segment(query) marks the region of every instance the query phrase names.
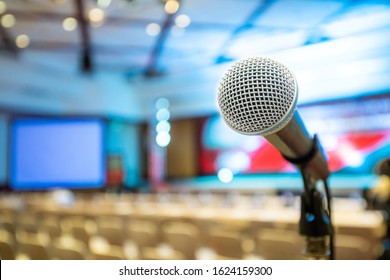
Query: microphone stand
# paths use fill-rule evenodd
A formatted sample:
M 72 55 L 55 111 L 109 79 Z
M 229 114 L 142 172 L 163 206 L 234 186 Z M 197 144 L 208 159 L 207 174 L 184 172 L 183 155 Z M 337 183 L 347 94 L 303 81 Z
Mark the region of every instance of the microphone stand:
M 303 255 L 308 259 L 331 259 L 331 251 L 329 248 L 329 238 L 332 233 L 332 227 L 328 211 L 323 206 L 323 194 L 317 190 L 315 186 L 308 178 L 308 177 L 303 170 L 301 174 L 304 182 L 305 190 L 301 195 L 301 212 L 299 224 L 299 230 L 301 235 L 306 236 L 306 247 L 304 250 Z
M 327 193 L 328 209 L 324 209 L 324 198 L 322 193 L 316 189 L 316 184 L 317 182 L 313 177 L 306 169 L 305 167 L 316 155 L 319 151 L 319 146 L 316 134 L 313 139 L 313 144 L 311 149 L 307 155 L 301 158 L 295 159 L 283 156 L 284 158 L 298 167 L 302 177 L 304 185 L 304 191 L 301 195 L 301 211 L 299 225 L 299 231 L 301 235 L 306 236 L 306 247 L 303 251 L 303 255 L 308 259 L 313 259 L 317 260 L 324 259 L 334 259 L 333 244 L 333 228 L 331 223 L 330 202 L 330 194 Z M 325 178 L 324 181 L 326 191 L 329 192 Z

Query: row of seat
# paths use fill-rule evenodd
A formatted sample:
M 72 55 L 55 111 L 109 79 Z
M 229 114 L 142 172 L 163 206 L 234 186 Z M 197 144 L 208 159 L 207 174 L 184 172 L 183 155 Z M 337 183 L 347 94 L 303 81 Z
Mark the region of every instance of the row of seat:
M 164 203 L 164 207 L 158 207 L 149 201 L 135 203 L 135 198 L 129 197 L 117 203 L 125 203 L 126 207 L 117 207 L 112 211 L 112 196 L 101 196 L 98 206 L 85 207 L 89 202 L 84 200 L 83 207 L 57 205 L 56 207 L 46 208 L 50 196 L 40 200 L 39 204 L 24 194 L 22 201 L 26 202 L 23 207 L 12 207 L 1 205 L 0 210 L 0 247 L 0 258 L 99 259 L 242 259 L 246 258 L 285 259 L 301 259 L 305 240 L 297 232 L 296 212 L 285 209 L 275 212 L 267 212 L 259 219 L 254 219 L 254 215 L 248 211 L 239 212 L 234 209 L 199 207 L 195 212 L 185 207 L 179 207 L 174 203 Z M 373 219 L 373 213 L 362 212 L 358 223 L 353 223 L 353 219 L 349 220 L 350 225 L 343 220 L 339 220 L 336 229 L 336 243 L 338 250 L 337 257 L 341 259 L 371 259 L 379 255 L 381 248 L 381 232 L 365 220 Z M 7 250 L 14 253 L 6 254 Z
M 160 239 L 158 226 L 151 221 L 137 221 L 130 226 L 129 235 L 123 239 L 119 236 L 119 232 L 113 227 L 110 232 L 99 231 L 94 234 L 89 235 L 87 230 L 83 230 L 78 227 L 72 227 L 70 231 L 61 232 L 58 236 L 50 235 L 49 231 L 41 230 L 37 232 L 28 232 L 17 228 L 15 236 L 5 229 L 0 229 L 0 257 L 4 259 L 26 258 L 33 259 L 222 259 L 241 259 L 250 257 L 255 258 L 273 258 L 278 254 L 284 258 L 289 259 L 301 258 L 299 245 L 303 242 L 296 243 L 300 237 L 294 231 L 278 230 L 272 232 L 265 230 L 257 237 L 259 242 L 254 242 L 240 231 L 228 230 L 222 228 L 211 230 L 207 244 L 202 244 L 199 230 L 195 225 L 181 222 L 168 222 L 162 229 L 163 237 Z M 282 238 L 281 243 L 288 243 L 288 247 L 266 249 L 269 237 L 275 237 L 275 232 Z M 273 253 L 267 256 L 268 251 Z
M 167 258 L 190 259 L 233 259 L 254 258 L 277 259 L 303 259 L 302 252 L 305 242 L 296 230 L 284 228 L 261 228 L 254 237 L 247 231 L 234 225 L 220 225 L 207 228 L 203 225 L 204 233 L 207 232 L 206 240 L 202 240 L 202 235 L 199 227 L 191 223 L 176 221 L 168 221 L 160 228 L 156 223 L 146 220 L 134 220 L 128 225 L 127 234 L 117 222 L 100 223 L 99 227 L 91 220 L 80 217 L 68 217 L 63 220 L 60 227 L 55 226 L 50 219 L 41 223 L 41 227 L 35 230 L 21 227 L 15 229 L 15 236 L 8 230 L 2 229 L 0 236 L 0 256 L 4 259 L 10 258 L 53 259 L 161 259 Z M 375 250 L 380 253 L 380 243 L 370 244 L 369 239 L 364 237 L 350 234 L 337 234 L 338 259 L 370 259 L 375 257 Z

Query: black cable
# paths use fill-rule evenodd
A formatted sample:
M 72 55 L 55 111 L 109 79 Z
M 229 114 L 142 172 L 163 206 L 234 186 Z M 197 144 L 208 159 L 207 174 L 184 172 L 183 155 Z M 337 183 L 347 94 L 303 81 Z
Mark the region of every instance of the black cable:
M 334 231 L 332 221 L 331 199 L 330 188 L 329 188 L 327 180 L 323 180 L 325 191 L 327 202 L 328 213 L 331 230 L 329 237 L 330 260 L 334 260 L 335 258 L 335 253 L 334 246 L 335 248 L 334 239 Z

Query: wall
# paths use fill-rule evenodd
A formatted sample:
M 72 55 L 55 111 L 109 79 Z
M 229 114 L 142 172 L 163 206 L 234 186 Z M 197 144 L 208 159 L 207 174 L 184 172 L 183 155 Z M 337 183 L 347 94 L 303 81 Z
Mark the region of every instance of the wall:
M 109 154 L 120 155 L 124 166 L 125 178 L 125 187 L 133 187 L 139 185 L 141 182 L 141 154 L 141 143 L 140 128 L 138 125 L 125 123 L 117 121 L 113 121 L 108 123 L 107 128 L 107 151 Z
M 7 140 L 8 134 L 7 121 L 8 121 L 6 116 L 2 114 L 0 114 L 0 186 L 5 184 L 7 180 L 7 151 Z
M 198 119 L 190 119 L 188 120 L 182 120 L 172 121 L 171 126 L 171 141 L 167 149 L 167 174 L 168 178 L 183 178 L 196 177 L 198 174 L 198 140 L 199 136 L 198 129 Z
M 89 75 L 83 74 L 77 71 L 60 71 L 34 65 L 22 60 L 0 56 L 0 108 L 4 108 L 8 110 L 26 112 L 33 112 L 43 114 L 55 114 L 116 116 L 132 120 L 140 120 L 144 118 L 144 108 L 142 108 L 140 101 L 131 84 L 122 76 L 107 72 L 103 73 L 93 73 Z

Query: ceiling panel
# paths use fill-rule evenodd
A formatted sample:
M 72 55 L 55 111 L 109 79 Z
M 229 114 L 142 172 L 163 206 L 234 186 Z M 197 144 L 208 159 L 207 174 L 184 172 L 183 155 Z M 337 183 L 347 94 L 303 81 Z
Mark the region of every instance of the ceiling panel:
M 171 17 L 164 12 L 163 0 L 112 0 L 110 5 L 105 9 L 105 19 L 101 27 L 86 26 L 89 38 L 84 44 L 92 62 L 92 73 L 107 75 L 115 73 L 120 81 L 136 81 L 149 85 L 152 80 L 161 79 L 161 92 L 185 101 L 185 92 L 207 91 L 196 97 L 207 96 L 211 99 L 219 79 L 209 74 L 218 68 L 217 74 L 221 74 L 223 67 L 228 66 L 224 62 L 255 55 L 266 55 L 279 60 L 295 71 L 302 87 L 302 99 L 311 101 L 328 96 L 351 94 L 357 87 L 348 84 L 354 77 L 366 85 L 361 85 L 363 90 L 386 88 L 383 77 L 390 75 L 389 61 L 390 39 L 390 2 L 377 0 L 224 0 L 183 0 L 178 13 Z M 63 31 L 62 24 L 64 18 L 76 15 L 75 0 L 0 0 L 8 4 L 7 12 L 15 15 L 16 26 L 0 30 L 0 59 L 7 59 L 30 69 L 45 70 L 44 74 L 51 71 L 70 76 L 80 75 L 81 71 L 83 40 L 81 24 L 72 32 Z M 30 45 L 15 52 L 14 39 L 20 34 L 27 34 L 30 38 Z M 191 19 L 190 26 L 180 29 L 175 25 L 175 16 L 186 13 Z M 155 36 L 148 36 L 145 29 L 149 23 L 158 23 L 164 30 Z M 92 8 L 97 8 L 96 0 L 84 0 L 86 17 Z M 188 75 L 189 82 L 179 89 L 175 86 L 182 74 Z M 0 64 L 0 71 L 6 74 L 9 70 Z M 337 90 L 338 86 L 340 91 L 324 94 L 329 90 Z M 159 76 L 152 79 L 144 73 Z M 11 43 L 5 44 L 5 36 Z M 140 89 L 140 96 L 146 95 Z M 378 81 L 376 85 L 368 83 Z M 147 86 L 139 88 L 148 90 Z
M 222 32 L 215 30 L 211 27 L 206 30 L 202 30 L 190 28 L 186 29 L 183 35 L 178 37 L 170 36 L 166 42 L 165 47 L 170 48 L 176 49 L 177 48 L 185 50 L 183 51 L 196 49 L 212 51 L 218 50 L 221 46 L 230 36 L 230 32 Z
M 247 0 L 243 1 L 239 0 L 215 0 L 211 1 L 207 0 L 187 0 L 183 2 L 183 7 L 181 8 L 180 13 L 188 14 L 194 23 L 222 24 L 226 24 L 233 25 L 242 24 L 255 8 L 256 8 L 264 1 L 254 0 Z
M 167 40 L 162 51 L 159 61 L 159 66 L 163 67 L 168 72 L 178 72 L 178 71 L 195 69 L 201 66 L 205 67 L 214 64 L 219 54 L 219 52 L 225 43 L 229 38 L 231 34 L 230 32 L 223 32 L 216 30 L 212 28 L 206 29 L 188 28 L 183 35 L 178 37 L 170 36 Z
M 319 24 L 338 11 L 344 6 L 344 1 L 334 1 L 302 0 L 279 0 L 272 4 L 272 6 L 260 17 L 255 22 L 256 25 L 277 27 L 294 28 L 306 28 L 304 29 L 312 28 Z
M 205 68 L 214 64 L 216 58 L 214 53 L 202 52 L 200 51 L 195 53 L 184 55 L 185 54 L 175 55 L 176 54 L 168 55 L 164 55 L 160 57 L 159 64 L 159 68 L 163 71 L 169 73 L 176 73 L 192 71 L 201 68 Z
M 390 27 L 390 7 L 385 5 L 377 5 L 375 4 L 371 5 L 363 4 L 350 6 L 345 13 L 340 14 L 336 17 L 329 21 L 321 25 L 320 28 L 325 35 L 335 38 L 340 37 L 352 35 L 360 33 L 367 32 L 381 28 Z
M 112 0 L 110 5 L 106 8 L 107 16 L 119 17 L 131 19 L 135 19 L 144 20 L 152 22 L 160 22 L 164 20 L 166 16 L 166 14 L 164 10 L 164 6 L 160 0 L 135 0 L 131 1 L 125 0 Z
M 288 31 L 282 30 L 275 30 L 273 31 L 257 29 L 249 29 L 240 33 L 230 45 L 226 54 L 230 57 L 235 58 L 239 58 L 251 56 L 258 56 L 281 50 L 293 48 L 303 45 L 308 40 L 308 35 L 305 31 L 301 30 Z
M 28 52 L 23 52 L 18 59 L 23 61 L 26 65 L 32 65 L 36 67 L 37 71 L 41 71 L 41 70 L 58 72 L 59 74 L 64 73 L 78 73 L 80 68 L 79 66 L 80 56 L 79 48 L 77 47 L 66 51 L 58 51 L 50 52 L 43 50 L 32 50 Z
M 15 26 L 11 29 L 9 29 L 11 34 L 15 37 L 21 34 L 26 34 L 30 37 L 30 41 L 33 42 L 35 41 L 53 43 L 68 43 L 73 44 L 79 43 L 79 32 L 76 30 L 71 32 L 65 31 L 62 27 L 62 22 L 55 21 L 41 20 L 32 21 L 28 20 L 20 19 L 22 20 L 17 19 Z
M 145 69 L 150 56 L 149 52 L 145 51 L 139 51 L 137 52 L 131 52 L 133 53 L 125 52 L 110 52 L 112 53 L 107 52 L 101 53 L 103 52 L 97 52 L 94 56 L 94 62 L 101 72 L 114 71 L 121 74 L 126 73 L 129 71 L 134 71 L 134 74 L 142 74 L 143 69 Z
M 90 28 L 91 36 L 93 43 L 101 45 L 113 46 L 115 47 L 122 48 L 126 46 L 131 46 L 144 47 L 147 49 L 149 49 L 155 44 L 157 37 L 148 36 L 145 32 L 145 27 L 137 25 L 135 26 L 130 25 L 116 26 L 108 25 L 104 25 L 97 28 Z
M 65 15 L 70 15 L 74 13 L 74 8 L 73 1 L 69 0 L 13 0 L 11 1 L 5 1 L 9 10 L 14 11 L 19 11 L 42 12 L 57 13 Z

